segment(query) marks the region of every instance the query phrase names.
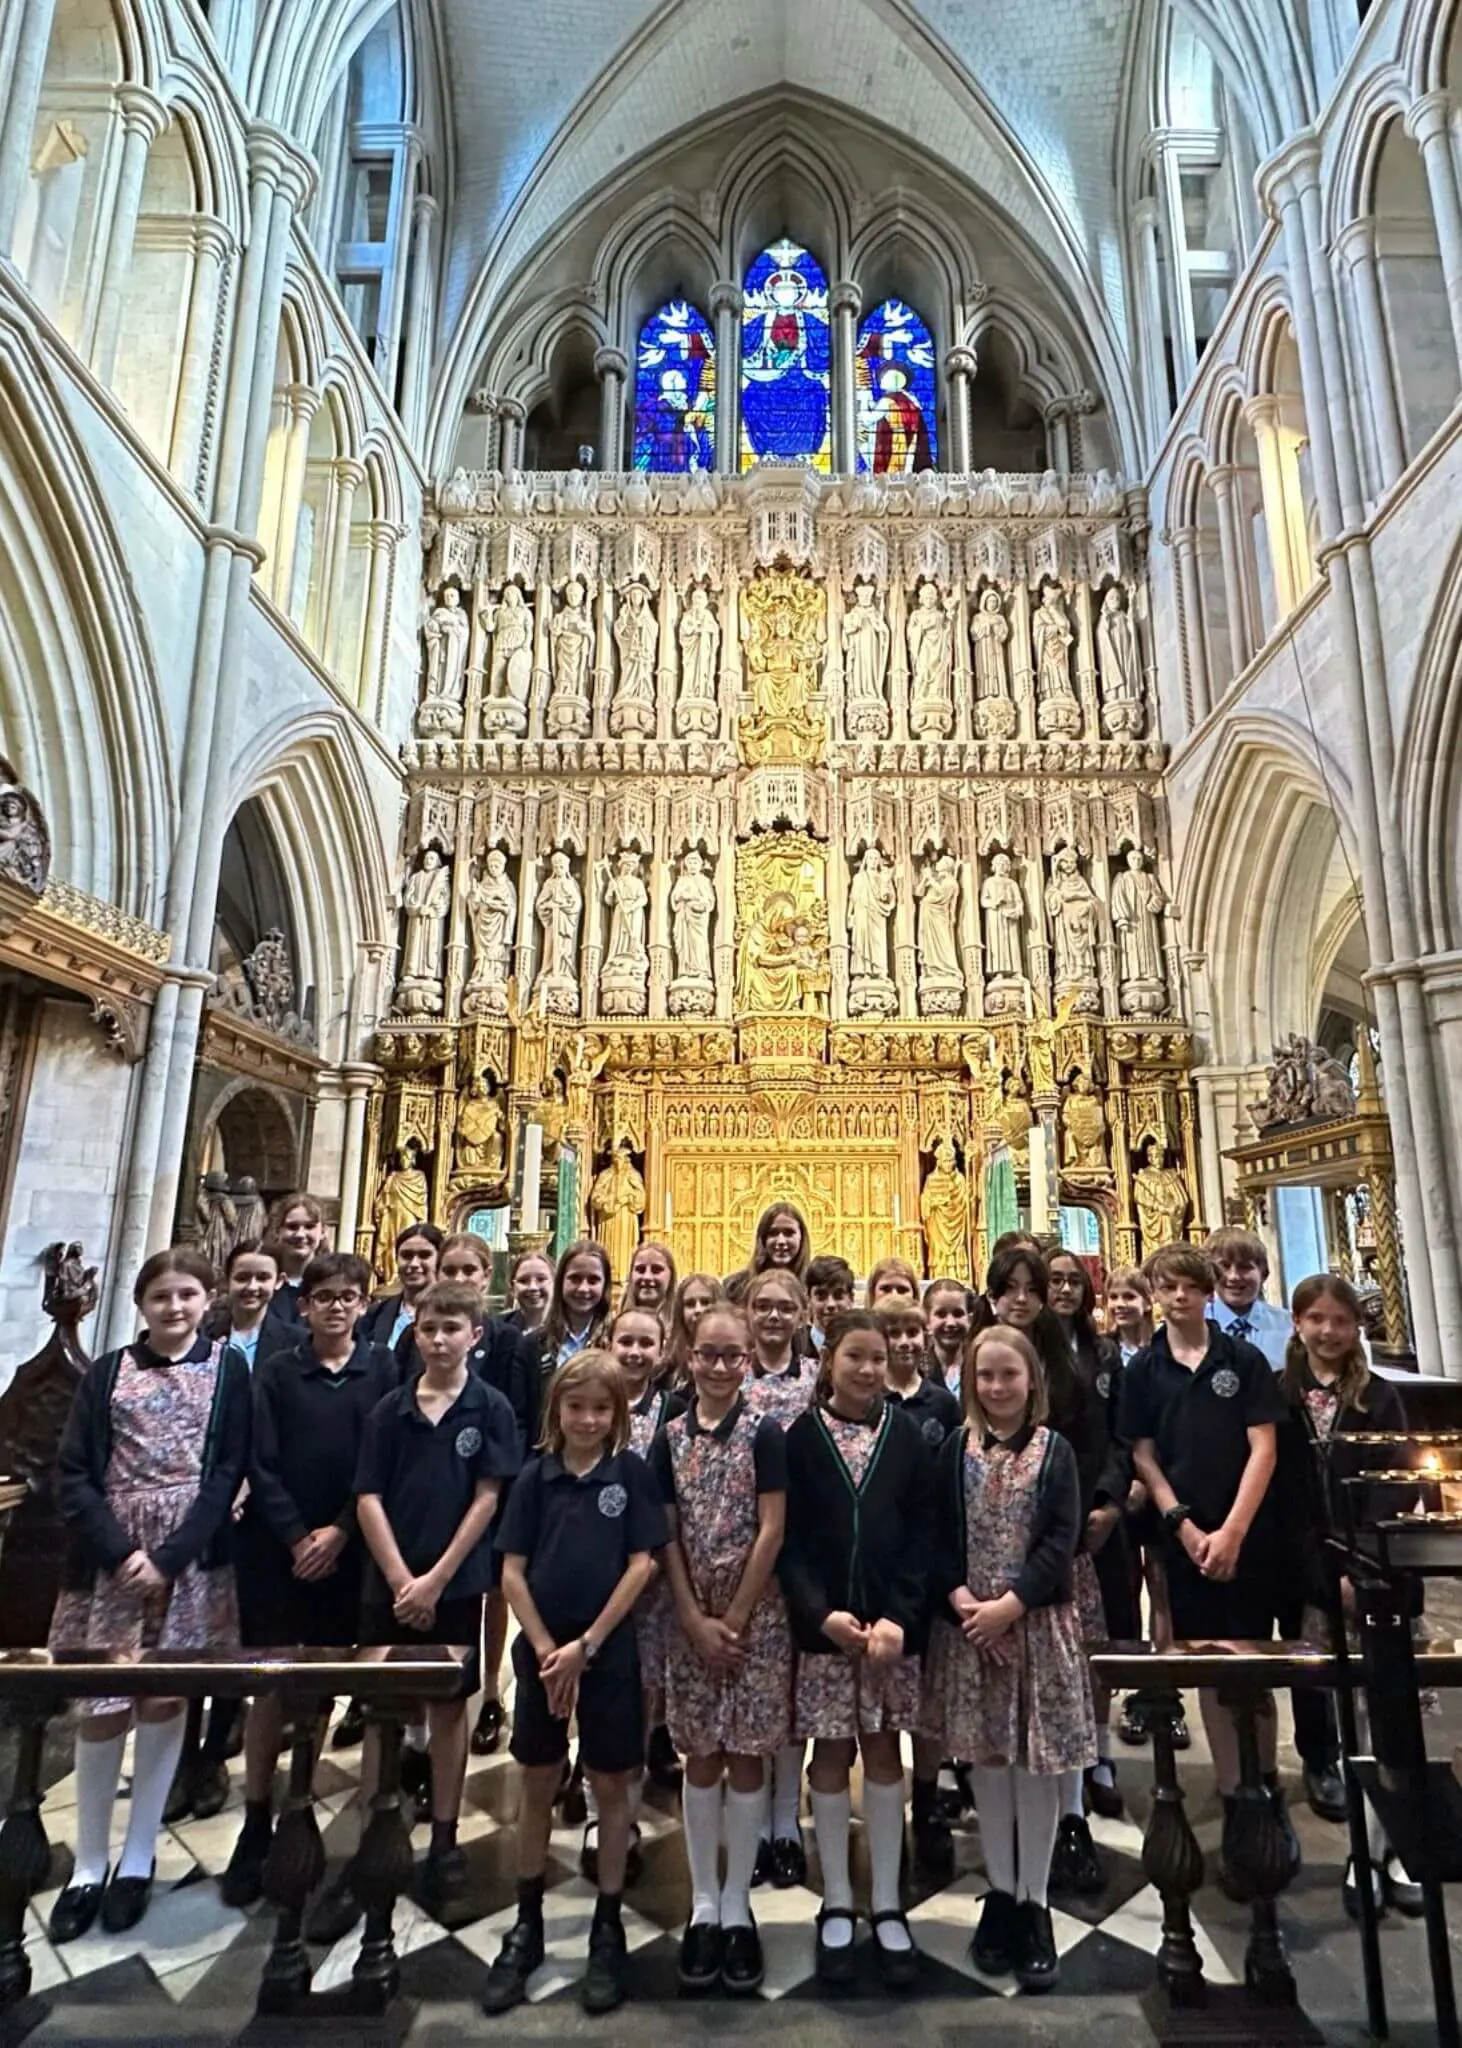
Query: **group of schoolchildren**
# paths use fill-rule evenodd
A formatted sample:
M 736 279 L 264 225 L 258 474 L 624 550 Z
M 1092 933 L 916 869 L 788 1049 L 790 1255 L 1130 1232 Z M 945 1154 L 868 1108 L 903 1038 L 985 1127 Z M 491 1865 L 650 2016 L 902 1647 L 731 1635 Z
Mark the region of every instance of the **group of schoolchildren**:
M 598 1243 L 515 1260 L 507 1316 L 485 1312 L 492 1254 L 480 1239 L 413 1225 L 395 1246 L 400 1289 L 373 1302 L 365 1262 L 324 1248 L 320 1208 L 302 1193 L 275 1205 L 266 1241 L 236 1247 L 220 1280 L 190 1247 L 156 1254 L 137 1276 L 138 1340 L 88 1368 L 59 1455 L 59 1496 L 73 1537 L 50 1639 L 54 1649 L 452 1643 L 471 1649 L 461 1697 L 431 1704 L 409 1735 L 402 1787 L 431 1831 L 418 1893 L 445 1913 L 466 1874 L 455 1831 L 468 1757 L 500 1743 L 504 1659 L 514 1675 L 510 1752 L 520 1769 L 517 1915 L 483 1987 L 489 2014 L 516 2006 L 544 1958 L 544 1893 L 555 1807 L 586 1819 L 581 1866 L 598 1888 L 581 1997 L 591 2013 L 617 2007 L 628 1989 L 622 1893 L 638 1876 L 638 1806 L 645 1777 L 680 1788 L 691 1901 L 678 1959 L 682 1987 L 753 1993 L 764 1977 L 753 1892 L 805 1883 L 804 1782 L 820 1874 L 815 1966 L 828 1988 L 852 1981 L 859 1918 L 889 1989 L 914 1983 L 921 1959 L 904 1905 L 904 1736 L 912 1747 L 912 1856 L 931 1883 L 955 1876 L 951 1820 L 973 1805 L 988 1882 L 970 1947 L 977 1971 L 1042 1991 L 1058 1980 L 1049 1894 L 1100 1892 L 1106 1878 L 1086 1815 L 1121 1815 L 1106 1697 L 1089 1682 L 1088 1648 L 1140 1636 L 1144 1579 L 1155 1640 L 1296 1634 L 1319 1585 L 1325 1489 L 1361 1467 L 1345 1436 L 1400 1424 L 1395 1388 L 1370 1374 L 1354 1290 L 1329 1273 L 1302 1282 L 1288 1317 L 1263 1302 L 1264 1246 L 1232 1229 L 1109 1276 L 1101 1320 L 1087 1263 L 1018 1233 L 996 1245 L 982 1293 L 885 1258 L 869 1275 L 862 1309 L 846 1261 L 812 1254 L 803 1217 L 783 1203 L 763 1214 L 746 1270 L 680 1279 L 664 1245 L 641 1243 L 619 1288 Z M 138 1703 L 126 1839 L 113 1861 L 111 1823 L 131 1703 L 83 1702 L 76 1748 L 76 1866 L 50 1917 L 53 1941 L 133 1926 L 146 1910 L 163 1816 L 219 1811 L 233 1711 L 217 1702 L 204 1740 L 185 1751 L 181 1702 Z M 239 1907 L 261 1897 L 283 1727 L 277 1694 L 247 1713 L 244 1822 L 220 1888 Z M 1311 1805 L 1343 1813 L 1334 1732 L 1311 1715 L 1299 1738 Z M 1215 1694 L 1199 1695 L 1220 1794 L 1232 1800 L 1240 1778 L 1233 1716 Z M 312 1902 L 306 1933 L 336 1940 L 357 1917 L 347 1864 Z M 1415 1910 L 1415 1887 L 1378 1838 L 1370 1877 L 1380 1902 Z M 850 1856 L 854 1763 L 870 1881 L 866 1909 L 856 1902 Z M 1298 1857 L 1277 1777 L 1273 1701 L 1260 1719 L 1269 1796 Z M 1127 1700 L 1118 1732 L 1144 1740 L 1146 1702 Z M 361 1795 L 373 1790 L 378 1756 L 365 1726 Z M 333 1740 L 361 1741 L 363 1716 L 352 1702 Z

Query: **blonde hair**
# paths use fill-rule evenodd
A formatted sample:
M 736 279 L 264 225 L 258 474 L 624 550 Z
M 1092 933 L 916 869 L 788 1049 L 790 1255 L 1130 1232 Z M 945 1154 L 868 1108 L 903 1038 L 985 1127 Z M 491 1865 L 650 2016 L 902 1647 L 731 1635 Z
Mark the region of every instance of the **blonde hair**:
M 976 1391 L 977 1360 L 981 1350 L 1003 1345 L 1017 1354 L 1026 1364 L 1030 1385 L 1023 1425 L 1032 1426 L 1045 1422 L 1050 1411 L 1046 1377 L 1039 1353 L 1024 1333 L 1008 1326 L 996 1324 L 986 1327 L 974 1335 L 967 1349 L 961 1376 L 962 1406 L 966 1423 L 986 1429 L 991 1427 L 990 1420 L 979 1403 Z
M 920 1292 L 920 1279 L 909 1262 L 898 1256 L 888 1256 L 875 1263 L 869 1275 L 867 1286 L 867 1304 L 869 1308 L 877 1307 L 876 1293 L 880 1281 L 892 1274 L 907 1279 L 911 1289 L 914 1303 L 918 1304 Z
M 675 1292 L 666 1353 L 667 1366 L 671 1383 L 682 1383 L 688 1370 L 691 1335 L 684 1311 L 685 1296 L 693 1286 L 709 1291 L 711 1299 L 705 1312 L 728 1301 L 720 1277 L 708 1273 L 692 1272 L 679 1281 Z
M 608 1440 L 608 1451 L 617 1453 L 626 1449 L 630 1438 L 630 1418 L 627 1394 L 617 1361 L 606 1350 L 582 1350 L 555 1372 L 550 1381 L 539 1446 L 546 1453 L 562 1456 L 565 1443 L 561 1420 L 562 1405 L 566 1397 L 597 1386 L 609 1395 L 613 1409 L 613 1418 Z
M 744 1291 L 740 1306 L 749 1311 L 756 1299 L 771 1285 L 778 1284 L 786 1287 L 796 1303 L 800 1319 L 805 1321 L 808 1308 L 808 1296 L 803 1283 L 789 1267 L 769 1267 L 754 1275 Z

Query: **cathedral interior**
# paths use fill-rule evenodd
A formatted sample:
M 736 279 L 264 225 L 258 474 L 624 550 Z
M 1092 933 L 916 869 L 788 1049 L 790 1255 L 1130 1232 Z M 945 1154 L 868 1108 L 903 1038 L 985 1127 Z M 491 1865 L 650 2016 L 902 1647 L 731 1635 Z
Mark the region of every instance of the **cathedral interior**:
M 420 1216 L 510 1247 L 661 1239 L 685 1271 L 736 1268 L 768 1203 L 795 1202 L 820 1250 L 977 1275 L 1002 1228 L 1053 1231 L 1101 1272 L 1229 1222 L 1264 1236 L 1278 1287 L 1332 1265 L 1375 1296 L 1377 1345 L 1437 1376 L 1462 1376 L 1462 538 L 1462 10 L 1455 0 L 744 0 L 542 0 L 527 29 L 470 0 L 22 0 L 0 27 L 0 1373 L 42 1340 L 41 1256 L 69 1240 L 99 1269 L 95 1351 L 132 1335 L 132 1279 L 148 1251 L 199 1232 L 209 1204 L 306 1190 L 389 1285 L 397 1224 Z M 1276 1050 L 1299 1045 L 1297 1104 L 1265 1100 Z

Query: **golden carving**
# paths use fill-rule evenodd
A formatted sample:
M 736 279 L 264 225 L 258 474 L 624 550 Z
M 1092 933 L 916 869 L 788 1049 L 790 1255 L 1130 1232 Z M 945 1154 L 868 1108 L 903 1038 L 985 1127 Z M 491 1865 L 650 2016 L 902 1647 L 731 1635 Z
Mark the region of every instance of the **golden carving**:
M 825 849 L 804 834 L 771 834 L 738 849 L 736 885 L 739 942 L 736 1004 L 739 1014 L 768 1016 L 798 1014 L 824 1016 L 830 983 Z
M 776 571 L 755 577 L 742 596 L 742 628 L 754 714 L 738 723 L 738 744 L 743 760 L 750 766 L 782 763 L 811 765 L 821 758 L 827 739 L 826 717 L 812 714 L 809 700 L 818 694 L 818 669 L 826 636 L 824 587 L 792 572 Z
M 594 1222 L 596 1236 L 608 1255 L 612 1279 L 616 1288 L 627 1278 L 630 1262 L 639 1240 L 646 1203 L 645 1183 L 634 1165 L 628 1147 L 621 1143 L 615 1149 L 609 1165 L 595 1178 L 589 1200 L 589 1209 Z
M 970 1268 L 970 1191 L 964 1175 L 958 1168 L 954 1146 L 947 1138 L 940 1140 L 935 1149 L 935 1166 L 925 1181 L 919 1204 L 927 1252 L 927 1268 L 930 1278 L 949 1277 L 966 1279 Z
M 144 960 L 160 964 L 169 960 L 171 940 L 168 934 L 131 915 L 118 907 L 51 877 L 47 881 L 40 907 L 70 924 L 108 939 L 116 946 Z
M 1145 1163 L 1134 1176 L 1133 1193 L 1144 1258 L 1160 1247 L 1182 1238 L 1190 1207 L 1187 1186 L 1181 1171 L 1162 1164 L 1162 1146 L 1154 1138 L 1145 1147 Z
M 408 1136 L 401 1146 L 398 1165 L 384 1175 L 374 1204 L 373 1219 L 375 1230 L 372 1258 L 375 1269 L 383 1284 L 389 1284 L 396 1272 L 395 1240 L 411 1225 L 428 1219 L 430 1206 L 427 1177 L 420 1165 L 420 1149 L 415 1139 Z

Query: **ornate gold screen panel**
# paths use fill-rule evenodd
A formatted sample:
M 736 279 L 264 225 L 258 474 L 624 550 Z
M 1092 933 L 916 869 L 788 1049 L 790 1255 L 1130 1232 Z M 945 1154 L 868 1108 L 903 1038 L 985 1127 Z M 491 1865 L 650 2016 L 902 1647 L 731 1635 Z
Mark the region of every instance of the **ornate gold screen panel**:
M 745 1263 L 759 1214 L 778 1199 L 793 1203 L 808 1220 L 812 1243 L 822 1252 L 840 1252 L 861 1273 L 894 1246 L 899 1157 L 898 1145 L 887 1142 L 798 1150 L 773 1142 L 723 1141 L 668 1147 L 660 1169 L 670 1217 L 669 1241 L 680 1269 L 727 1273 Z

